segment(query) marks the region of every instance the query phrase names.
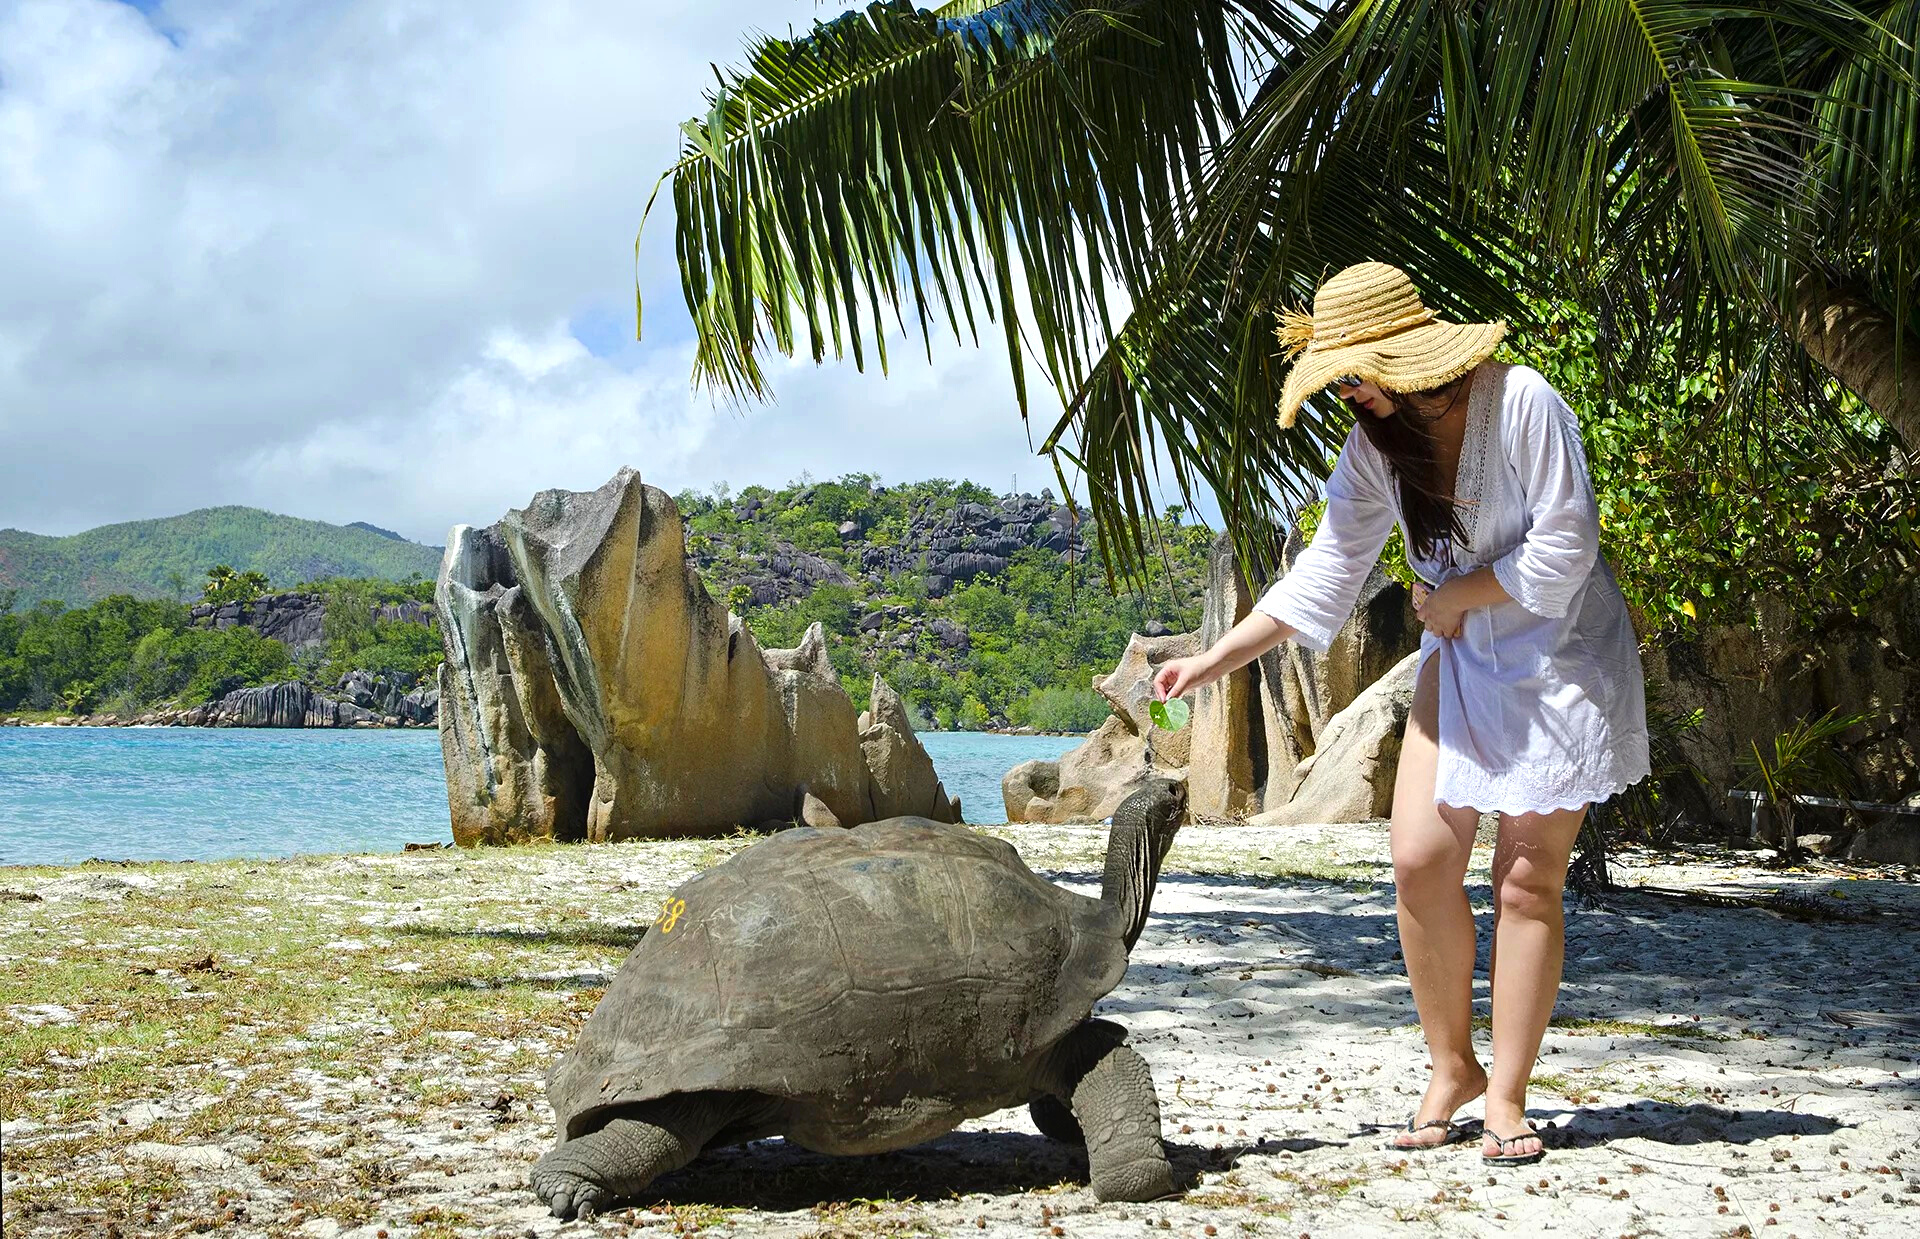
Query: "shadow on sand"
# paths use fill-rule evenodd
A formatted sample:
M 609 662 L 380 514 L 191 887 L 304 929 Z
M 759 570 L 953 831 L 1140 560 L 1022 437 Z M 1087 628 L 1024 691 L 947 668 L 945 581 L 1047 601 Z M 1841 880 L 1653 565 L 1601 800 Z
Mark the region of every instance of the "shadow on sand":
M 738 1207 L 777 1212 L 807 1209 L 829 1202 L 893 1199 L 936 1200 L 966 1194 L 1014 1196 L 1061 1183 L 1085 1184 L 1088 1172 L 1084 1149 L 1035 1135 L 1015 1132 L 957 1131 L 913 1148 L 866 1156 L 833 1156 L 812 1152 L 776 1138 L 707 1152 L 688 1167 L 657 1180 L 635 1205 L 642 1207 L 658 1202 Z M 1171 1141 L 1165 1143 L 1178 1191 L 1191 1190 L 1201 1175 L 1229 1169 L 1247 1159 L 1338 1146 L 1338 1141 L 1294 1139 L 1215 1148 Z
M 1587 1149 L 1630 1138 L 1671 1146 L 1751 1144 L 1782 1136 L 1825 1136 L 1846 1125 L 1828 1117 L 1771 1109 L 1746 1109 L 1702 1103 L 1677 1104 L 1649 1100 L 1618 1105 L 1560 1108 L 1534 1104 L 1528 1111 L 1537 1124 L 1554 1123 L 1555 1130 L 1548 1140 L 1549 1148 Z

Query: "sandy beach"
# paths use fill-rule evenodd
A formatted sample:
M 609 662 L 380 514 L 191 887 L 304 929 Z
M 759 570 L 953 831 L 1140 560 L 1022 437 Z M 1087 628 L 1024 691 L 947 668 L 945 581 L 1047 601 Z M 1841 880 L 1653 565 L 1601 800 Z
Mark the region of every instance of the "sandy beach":
M 553 1138 L 542 1078 L 667 890 L 750 839 L 284 860 L 0 870 L 5 1234 L 13 1236 L 111 1235 L 490 1236 L 647 1232 L 753 1236 L 954 1234 L 1087 1236 L 1460 1234 L 1885 1236 L 1920 1231 L 1920 1040 L 1902 1019 L 1920 1010 L 1920 888 L 1912 872 L 1761 868 L 1741 853 L 1629 854 L 1615 861 L 1623 884 L 1784 898 L 1771 909 L 1695 902 L 1627 889 L 1595 908 L 1569 901 L 1567 983 L 1534 1080 L 1533 1118 L 1552 1129 L 1543 1164 L 1489 1170 L 1474 1143 L 1422 1154 L 1387 1153 L 1375 1125 L 1403 1121 L 1421 1094 L 1424 1057 L 1397 951 L 1383 827 L 1189 827 L 1178 839 L 1128 976 L 1099 1011 L 1128 1025 L 1153 1070 L 1182 1195 L 1147 1205 L 1099 1204 L 1085 1188 L 1083 1156 L 1038 1136 L 1023 1110 L 990 1115 L 931 1145 L 880 1157 L 831 1160 L 771 1140 L 714 1154 L 657 1183 L 659 1199 L 583 1225 L 550 1220 L 525 1187 L 525 1170 Z M 1085 892 L 1096 889 L 1101 828 L 1002 827 L 1036 869 Z M 1484 849 L 1470 881 L 1482 928 L 1481 1015 L 1489 908 Z

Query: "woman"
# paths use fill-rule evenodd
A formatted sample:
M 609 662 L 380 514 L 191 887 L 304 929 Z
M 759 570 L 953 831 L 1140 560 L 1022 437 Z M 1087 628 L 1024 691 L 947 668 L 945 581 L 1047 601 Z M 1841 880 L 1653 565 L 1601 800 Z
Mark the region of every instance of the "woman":
M 1393 1147 L 1420 1150 L 1469 1136 L 1454 1113 L 1484 1094 L 1483 1158 L 1504 1164 L 1538 1161 L 1545 1146 L 1525 1120 L 1527 1083 L 1557 994 L 1563 959 L 1562 891 L 1571 850 L 1587 809 L 1649 773 L 1642 669 L 1624 598 L 1598 548 L 1597 512 L 1576 416 L 1538 372 L 1488 361 L 1507 325 L 1447 323 L 1436 319 L 1398 268 L 1369 262 L 1339 272 L 1318 290 L 1311 315 L 1287 314 L 1280 335 L 1298 357 L 1283 390 L 1281 425 L 1290 426 L 1305 395 L 1335 380 L 1357 417 L 1326 485 L 1327 504 L 1312 542 L 1249 615 L 1203 654 L 1168 662 L 1155 674 L 1156 697 L 1177 697 L 1229 674 L 1287 638 L 1323 652 L 1345 620 L 1397 520 L 1416 576 L 1415 609 L 1425 628 L 1393 800 L 1391 835 L 1401 945 L 1433 1068 L 1424 1098 Z M 1475 927 L 1463 883 L 1480 815 L 1500 815 L 1493 871 L 1496 905 L 1492 975 L 1492 1078 L 1477 1061 L 1471 1039 Z

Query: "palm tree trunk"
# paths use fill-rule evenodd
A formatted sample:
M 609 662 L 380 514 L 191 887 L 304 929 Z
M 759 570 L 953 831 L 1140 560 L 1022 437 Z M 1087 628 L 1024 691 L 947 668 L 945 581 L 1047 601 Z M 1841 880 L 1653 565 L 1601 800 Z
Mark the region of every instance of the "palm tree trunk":
M 1841 286 L 1829 286 L 1810 277 L 1802 281 L 1800 298 L 1792 323 L 1795 336 L 1808 353 L 1894 427 L 1910 453 L 1920 452 L 1920 337 L 1904 329 L 1900 320 L 1872 299 Z

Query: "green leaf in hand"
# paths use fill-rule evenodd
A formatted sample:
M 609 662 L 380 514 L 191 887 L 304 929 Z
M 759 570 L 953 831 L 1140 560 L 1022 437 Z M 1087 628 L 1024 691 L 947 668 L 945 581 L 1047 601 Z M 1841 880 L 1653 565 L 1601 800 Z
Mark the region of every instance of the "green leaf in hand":
M 1176 698 L 1166 701 L 1155 701 L 1150 703 L 1148 710 L 1151 719 L 1158 728 L 1171 731 L 1178 731 L 1186 726 L 1190 718 L 1190 707 L 1184 700 Z

